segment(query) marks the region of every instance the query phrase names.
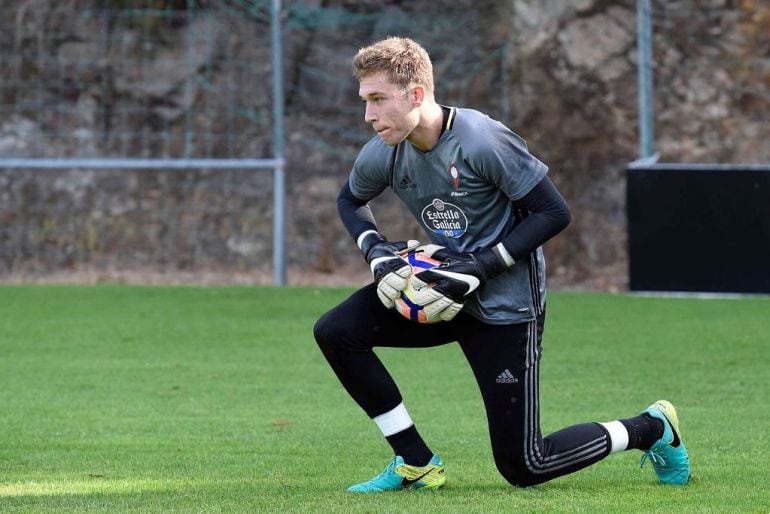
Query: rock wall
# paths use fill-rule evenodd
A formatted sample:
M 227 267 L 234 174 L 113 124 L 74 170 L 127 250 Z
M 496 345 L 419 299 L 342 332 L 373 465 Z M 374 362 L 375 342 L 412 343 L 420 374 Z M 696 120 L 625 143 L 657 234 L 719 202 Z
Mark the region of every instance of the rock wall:
M 334 198 L 360 147 L 369 137 L 348 60 L 360 46 L 391 34 L 410 35 L 425 45 L 434 60 L 438 99 L 443 103 L 477 108 L 506 123 L 527 140 L 531 151 L 547 163 L 573 211 L 573 224 L 549 244 L 550 276 L 555 285 L 610 289 L 625 288 L 626 260 L 624 166 L 637 155 L 635 4 L 633 0 L 530 1 L 286 1 L 285 34 L 288 258 L 291 282 L 362 280 L 367 272 L 337 218 Z M 270 74 L 268 14 L 255 2 L 133 2 L 114 0 L 106 10 L 103 2 L 19 0 L 0 7 L 0 156 L 261 157 L 270 155 Z M 158 273 L 167 278 L 269 281 L 272 211 L 270 175 L 264 172 L 75 170 L 50 172 L 0 169 L 0 279 L 11 280 L 86 275 L 109 279 L 127 270 L 137 274 Z M 663 161 L 769 162 L 768 130 L 770 109 L 770 6 L 758 0 L 654 1 L 656 144 Z M 419 227 L 388 193 L 372 203 L 380 226 L 391 238 L 420 235 Z

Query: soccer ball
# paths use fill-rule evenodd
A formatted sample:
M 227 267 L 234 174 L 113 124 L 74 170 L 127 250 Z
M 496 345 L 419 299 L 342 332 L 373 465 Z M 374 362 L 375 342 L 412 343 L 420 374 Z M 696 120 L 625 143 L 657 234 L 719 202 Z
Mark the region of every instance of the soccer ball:
M 407 280 L 407 286 L 402 292 L 401 296 L 395 302 L 394 309 L 407 319 L 421 323 L 434 323 L 442 320 L 437 315 L 431 316 L 426 313 L 423 307 L 416 302 L 416 290 L 412 285 L 410 276 Z M 413 274 L 419 274 L 421 271 L 439 266 L 441 261 L 429 257 L 420 251 L 416 252 L 412 251 L 403 257 L 409 262 L 413 269 Z

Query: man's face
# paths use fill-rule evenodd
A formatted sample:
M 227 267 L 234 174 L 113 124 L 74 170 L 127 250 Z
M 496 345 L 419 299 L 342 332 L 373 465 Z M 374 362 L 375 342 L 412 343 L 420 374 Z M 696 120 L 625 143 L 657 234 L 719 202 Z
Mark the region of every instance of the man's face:
M 372 126 L 386 144 L 394 146 L 405 140 L 418 124 L 419 120 L 419 111 L 413 100 L 410 90 L 406 90 L 390 82 L 384 72 L 379 72 L 363 78 L 360 82 L 359 95 L 366 105 L 365 110 L 365 121 Z

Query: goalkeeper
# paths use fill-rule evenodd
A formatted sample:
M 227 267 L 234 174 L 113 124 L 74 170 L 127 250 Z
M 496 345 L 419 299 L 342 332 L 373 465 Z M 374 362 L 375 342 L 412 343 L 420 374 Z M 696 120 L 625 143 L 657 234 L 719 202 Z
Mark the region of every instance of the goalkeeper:
M 562 197 L 547 176 L 547 167 L 530 153 L 524 141 L 504 125 L 475 110 L 443 106 L 435 102 L 432 66 L 428 53 L 413 40 L 392 37 L 360 50 L 352 61 L 367 122 L 377 134 L 363 147 L 337 200 L 341 219 L 370 265 L 375 280 L 320 318 L 313 329 L 319 347 L 347 392 L 377 425 L 395 454 L 383 473 L 348 489 L 355 492 L 374 492 L 412 488 L 438 489 L 447 480 L 443 462 L 419 436 L 395 383 L 372 349 L 376 347 L 417 348 L 458 342 L 476 378 L 486 410 L 494 459 L 500 473 L 510 484 L 523 487 L 538 484 L 592 465 L 614 452 L 635 449 L 643 451 L 642 462 L 649 458 L 661 484 L 686 484 L 690 477 L 689 463 L 672 404 L 658 400 L 637 416 L 603 423 L 590 422 L 574 425 L 543 437 L 539 426 L 539 368 L 545 313 L 545 264 L 541 245 L 566 227 L 571 217 Z M 444 264 L 418 276 L 433 287 L 423 289 L 425 310 L 446 321 L 421 325 L 403 318 L 392 308 L 412 270 L 398 252 L 416 246 L 416 242 L 389 242 L 378 230 L 367 202 L 390 187 L 422 225 L 431 241 L 424 249 Z

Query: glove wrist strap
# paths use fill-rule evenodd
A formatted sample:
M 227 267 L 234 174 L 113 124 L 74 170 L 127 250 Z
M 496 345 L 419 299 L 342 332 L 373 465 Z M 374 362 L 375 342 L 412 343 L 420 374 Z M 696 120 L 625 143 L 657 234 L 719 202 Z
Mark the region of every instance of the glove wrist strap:
M 510 267 L 514 265 L 515 261 L 503 244 L 502 241 L 496 245 L 493 249 L 500 259 L 505 263 L 506 267 Z
M 375 230 L 366 230 L 357 237 L 356 242 L 357 245 L 363 254 L 367 262 L 370 262 L 369 255 L 374 246 L 386 240 L 384 237 Z
M 500 274 L 514 264 L 514 260 L 500 242 L 495 247 L 482 250 L 474 254 L 480 267 L 488 279 Z

